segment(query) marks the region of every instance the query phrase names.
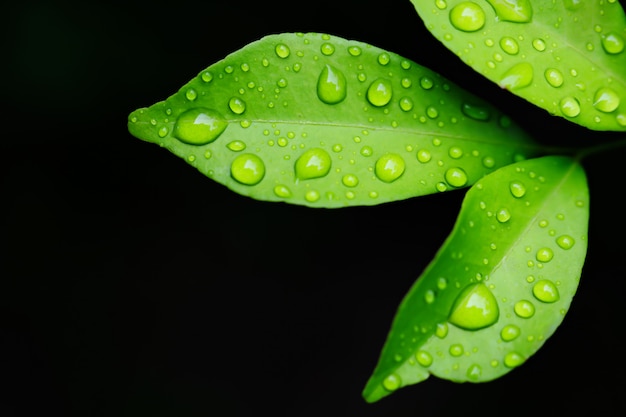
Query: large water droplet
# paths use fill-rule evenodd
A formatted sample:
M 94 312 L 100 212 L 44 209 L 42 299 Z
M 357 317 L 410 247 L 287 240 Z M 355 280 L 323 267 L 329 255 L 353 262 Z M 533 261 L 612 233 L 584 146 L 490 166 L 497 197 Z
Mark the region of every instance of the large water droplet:
M 327 64 L 322 70 L 319 76 L 317 84 L 317 94 L 320 100 L 328 104 L 336 104 L 344 100 L 347 94 L 347 84 L 345 75 L 339 70 Z
M 386 154 L 377 160 L 375 167 L 375 175 L 381 180 L 385 182 L 390 183 L 396 180 L 404 173 L 405 167 L 405 161 L 400 155 L 394 154 Z
M 625 43 L 624 39 L 617 33 L 612 32 L 602 36 L 602 45 L 605 51 L 610 54 L 617 54 L 621 53 L 624 49 Z
M 265 166 L 262 160 L 257 156 L 253 154 L 242 154 L 233 161 L 231 165 L 231 174 L 233 178 L 241 184 L 250 185 L 254 185 L 260 182 L 264 176 L 265 172 Z
M 328 174 L 332 163 L 330 155 L 324 150 L 319 148 L 314 148 L 303 153 L 296 162 L 295 167 L 296 177 L 303 180 L 322 177 Z
M 380 107 L 384 106 L 389 103 L 392 97 L 393 92 L 391 83 L 388 79 L 378 78 L 371 83 L 367 91 L 367 99 L 371 104 L 375 106 Z
M 525 87 L 531 84 L 533 79 L 533 69 L 530 63 L 522 62 L 515 65 L 505 72 L 499 83 L 500 87 L 513 90 Z
M 546 279 L 542 279 L 544 280 L 537 281 L 533 287 L 533 295 L 540 301 L 547 303 L 552 303 L 558 301 L 560 297 L 558 290 L 556 286 L 552 281 Z
M 488 0 L 495 10 L 499 20 L 522 23 L 531 22 L 533 12 L 531 4 L 529 0 Z
M 194 108 L 182 113 L 178 118 L 174 127 L 173 135 L 182 142 L 193 145 L 203 145 L 211 142 L 217 139 L 227 127 L 228 123 L 220 113 L 214 110 L 205 108 Z
M 454 187 L 462 187 L 467 184 L 468 178 L 466 172 L 462 168 L 458 167 L 454 167 L 449 169 L 445 173 L 445 179 L 448 184 Z
M 472 32 L 479 30 L 485 25 L 485 14 L 482 8 L 476 3 L 468 1 L 465 1 L 458 4 L 452 8 L 449 15 L 450 21 L 454 27 L 461 31 Z
M 620 99 L 617 93 L 613 90 L 607 87 L 604 87 L 597 90 L 594 97 L 594 101 L 593 106 L 600 111 L 608 113 L 616 110 L 620 103 Z
M 494 295 L 484 283 L 477 283 L 468 286 L 461 292 L 455 301 L 450 314 L 448 321 L 458 327 L 469 330 L 476 330 L 487 327 L 495 323 L 499 316 L 499 307 Z

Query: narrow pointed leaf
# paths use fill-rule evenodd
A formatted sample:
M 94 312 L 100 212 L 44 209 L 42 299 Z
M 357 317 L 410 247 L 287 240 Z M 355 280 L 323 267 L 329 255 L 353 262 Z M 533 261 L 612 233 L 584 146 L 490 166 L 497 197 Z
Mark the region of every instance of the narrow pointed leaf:
M 626 16 L 618 0 L 411 0 L 426 26 L 437 39 L 475 70 L 502 87 L 553 114 L 594 130 L 626 131 Z
M 415 283 L 400 305 L 377 365 L 362 394 L 367 401 L 374 402 L 402 387 L 423 381 L 431 375 L 458 382 L 479 382 L 493 380 L 520 366 L 534 354 L 560 325 L 577 289 L 586 252 L 589 209 L 588 192 L 585 174 L 581 166 L 571 158 L 550 156 L 525 161 L 502 168 L 477 182 L 467 193 L 454 228 L 432 262 Z
M 172 96 L 147 108 L 138 109 L 129 116 L 128 127 L 133 136 L 165 147 L 214 180 L 241 194 L 257 199 L 323 207 L 378 204 L 468 186 L 495 169 L 514 162 L 519 156 L 531 157 L 537 149 L 526 134 L 500 111 L 433 72 L 395 54 L 363 43 L 326 35 L 312 33 L 271 35 L 248 45 L 202 71 Z

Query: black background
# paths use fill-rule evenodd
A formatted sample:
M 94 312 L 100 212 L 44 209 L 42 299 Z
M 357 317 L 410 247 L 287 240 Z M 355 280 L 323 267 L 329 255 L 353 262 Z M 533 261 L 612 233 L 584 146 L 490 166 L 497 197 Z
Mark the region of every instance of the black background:
M 260 202 L 238 196 L 206 178 L 169 152 L 131 137 L 125 125 L 130 111 L 165 99 L 205 67 L 264 35 L 282 32 L 324 32 L 369 43 L 403 55 L 442 74 L 471 91 L 498 104 L 540 140 L 564 144 L 598 143 L 618 136 L 591 132 L 550 116 L 484 80 L 431 37 L 408 0 L 284 2 L 134 1 L 117 4 L 109 2 L 11 2 L 2 6 L 2 97 L 0 151 L 0 250 L 0 416 L 245 416 L 265 413 L 276 416 L 331 416 L 449 415 L 453 413 L 551 415 L 574 411 L 623 416 L 625 360 L 624 323 L 626 219 L 621 201 L 624 189 L 623 149 L 584 160 L 592 196 L 588 254 L 578 293 L 560 329 L 526 364 L 493 383 L 457 384 L 435 378 L 403 389 L 375 404 L 366 404 L 359 394 L 375 365 L 397 305 L 448 234 L 459 210 L 463 190 L 373 207 L 327 210 Z

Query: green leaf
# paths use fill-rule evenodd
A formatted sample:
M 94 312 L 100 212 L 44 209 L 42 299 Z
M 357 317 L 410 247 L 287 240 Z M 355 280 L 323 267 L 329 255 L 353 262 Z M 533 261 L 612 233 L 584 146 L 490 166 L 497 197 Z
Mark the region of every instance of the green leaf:
M 407 59 L 367 44 L 322 34 L 272 34 L 248 45 L 205 69 L 168 99 L 135 111 L 129 116 L 128 127 L 133 136 L 165 147 L 214 180 L 241 194 L 257 199 L 323 207 L 378 204 L 468 186 L 483 176 L 518 159 L 535 155 L 538 148 L 518 126 L 494 107 L 431 71 Z
M 475 70 L 500 86 L 553 114 L 594 130 L 626 131 L 626 17 L 620 3 L 616 0 L 411 0 L 427 28 L 441 42 Z
M 459 216 L 451 233 L 433 260 L 410 290 L 400 305 L 377 366 L 362 394 L 368 402 L 374 402 L 402 387 L 424 381 L 430 374 L 457 382 L 484 382 L 500 377 L 528 360 L 553 333 L 562 321 L 577 289 L 586 252 L 589 209 L 588 190 L 584 170 L 576 161 L 567 157 L 548 156 L 525 161 L 502 168 L 477 182 L 466 194 Z

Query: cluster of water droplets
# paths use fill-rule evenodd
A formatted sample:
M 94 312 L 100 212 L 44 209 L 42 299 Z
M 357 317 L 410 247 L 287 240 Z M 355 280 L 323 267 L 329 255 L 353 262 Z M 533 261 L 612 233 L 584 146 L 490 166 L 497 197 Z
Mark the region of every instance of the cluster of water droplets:
M 223 147 L 231 151 L 229 176 L 242 186 L 254 186 L 262 182 L 271 171 L 272 193 L 280 199 L 303 198 L 310 203 L 325 199 L 353 199 L 359 193 L 376 200 L 386 185 L 397 182 L 411 168 L 437 166 L 439 178 L 429 175 L 420 180 L 421 185 L 441 191 L 467 186 L 471 175 L 466 171 L 467 161 L 456 166 L 454 162 L 473 157 L 481 174 L 511 162 L 521 155 L 509 155 L 506 160 L 456 145 L 452 141 L 445 152 L 445 140 L 433 136 L 427 146 L 423 140 L 410 142 L 389 151 L 390 143 L 372 140 L 378 128 L 399 130 L 407 126 L 432 124 L 434 131 L 447 125 L 454 125 L 466 120 L 509 128 L 510 119 L 477 102 L 460 103 L 451 115 L 444 98 L 433 99 L 426 107 L 416 103 L 425 101 L 419 96 L 431 93 L 438 97 L 451 90 L 450 84 L 432 72 L 419 72 L 410 61 L 380 50 L 373 53 L 367 44 L 335 44 L 329 35 L 316 35 L 317 48 L 311 48 L 312 39 L 299 33 L 300 45 L 285 41 L 274 42 L 264 56 L 246 61 L 234 59 L 203 71 L 177 94 L 160 105 L 149 121 L 156 132 L 155 138 L 163 147 L 176 148 L 167 142 L 170 137 L 185 145 L 186 159 L 195 165 L 216 157 Z M 301 74 L 311 74 L 310 66 L 317 68 L 317 78 L 308 97 L 317 101 L 331 124 L 334 110 L 355 97 L 361 104 L 364 116 L 355 117 L 355 125 L 363 127 L 342 137 L 335 133 L 329 137 L 310 134 L 306 124 L 298 122 L 309 103 L 294 103 L 291 97 L 305 88 L 311 88 L 311 80 L 295 80 Z M 212 98 L 211 88 L 222 88 L 227 82 L 233 93 L 224 104 Z M 326 178 L 332 174 L 338 175 L 342 189 L 328 190 L 328 184 L 313 185 L 312 180 Z M 274 172 L 277 159 L 291 165 L 291 169 L 280 168 L 279 180 Z M 133 124 L 147 115 L 143 109 L 130 119 Z M 216 170 L 206 163 L 206 175 L 213 176 Z M 240 132 L 237 128 L 251 130 L 262 125 L 254 134 Z M 217 140 L 228 131 L 228 138 L 224 144 Z M 273 121 L 273 109 L 281 109 Z M 276 159 L 277 149 L 285 154 Z M 304 192 L 295 190 L 305 183 Z M 290 122 L 292 129 L 283 129 Z M 346 66 L 345 59 L 354 61 Z
M 567 217 L 560 211 L 544 218 L 539 218 L 532 226 L 547 239 L 535 247 L 528 245 L 521 248 L 527 256 L 526 261 L 527 270 L 515 270 L 518 277 L 505 293 L 496 289 L 501 286 L 487 275 L 478 271 L 465 286 L 454 280 L 440 277 L 429 287 L 422 291 L 423 302 L 433 304 L 449 290 L 460 290 L 450 310 L 447 320 L 436 325 L 433 337 L 416 351 L 407 343 L 402 342 L 399 346 L 407 352 L 415 352 L 407 358 L 405 354 L 396 354 L 397 363 L 403 362 L 432 371 L 436 368 L 438 362 L 445 362 L 444 371 L 441 366 L 436 371 L 448 374 L 457 373 L 456 380 L 480 381 L 486 368 L 512 369 L 523 364 L 535 349 L 525 346 L 543 342 L 550 334 L 546 333 L 534 334 L 532 326 L 525 326 L 525 322 L 533 319 L 543 309 L 559 308 L 559 315 L 564 316 L 567 308 L 558 304 L 561 299 L 559 267 L 555 267 L 544 273 L 548 265 L 574 247 L 579 239 L 586 240 L 586 235 L 574 237 L 567 233 L 558 233 Z M 522 168 L 517 168 L 519 176 L 503 186 L 502 195 L 507 195 L 511 204 L 532 205 L 533 196 L 547 180 L 542 176 Z M 478 201 L 478 209 L 486 218 L 485 224 L 492 230 L 506 233 L 507 225 L 516 220 L 506 204 L 491 207 L 483 201 Z M 384 388 L 392 392 L 404 385 L 401 375 L 405 370 L 389 374 L 382 382 Z M 414 327 L 416 334 L 427 334 L 430 327 L 418 325 Z M 576 200 L 571 203 L 575 209 L 583 209 L 586 203 L 582 200 Z M 498 244 L 494 242 L 488 245 L 491 252 L 497 256 Z M 498 338 L 495 350 L 484 340 Z M 463 259 L 463 253 L 452 253 L 452 259 L 458 261 Z M 477 263 L 488 266 L 492 261 L 488 256 Z M 467 229 L 477 228 L 478 221 L 469 221 Z M 489 356 L 471 360 L 486 349 Z M 475 339 L 465 337 L 468 333 L 477 334 Z M 408 340 L 411 336 L 402 334 L 402 339 Z M 482 183 L 478 182 L 475 186 L 482 190 Z M 470 274 L 471 268 L 466 267 L 466 272 Z
M 593 91 L 588 90 L 585 74 L 597 72 L 597 68 L 587 64 L 596 60 L 592 55 L 599 48 L 610 60 L 624 54 L 626 28 L 615 29 L 596 24 L 592 27 L 596 38 L 589 39 L 579 49 L 591 55 L 571 63 L 572 58 L 563 58 L 560 53 L 570 48 L 568 44 L 576 41 L 555 39 L 547 31 L 544 36 L 530 37 L 525 34 L 523 24 L 533 22 L 534 14 L 543 12 L 533 10 L 531 0 L 490 0 L 484 1 L 462 0 L 434 0 L 433 15 L 445 14 L 453 30 L 443 34 L 443 41 L 452 41 L 458 33 L 480 35 L 485 45 L 494 51 L 483 64 L 482 71 L 486 74 L 503 65 L 507 69 L 493 73 L 499 74 L 498 85 L 509 90 L 520 90 L 533 84 L 540 89 L 544 86 L 554 89 L 566 91 L 558 101 L 546 103 L 544 98 L 547 94 L 539 92 L 532 100 L 549 107 L 551 112 L 559 113 L 567 118 L 577 118 L 584 112 L 596 110 L 593 121 L 600 124 L 606 116 L 613 117 L 619 126 L 626 127 L 626 112 L 618 111 L 621 101 L 620 90 L 609 74 L 603 85 L 591 87 Z M 558 0 L 565 11 L 554 19 L 555 30 L 564 25 L 563 19 L 571 19 L 565 24 L 578 26 L 593 20 L 588 8 L 581 12 L 584 4 L 582 0 Z M 554 64 L 539 69 L 530 58 L 538 54 L 552 55 Z M 593 13 L 612 13 L 604 7 L 614 5 L 619 0 L 599 0 L 599 10 L 592 9 Z M 472 54 L 479 39 L 473 38 L 465 48 L 457 52 L 460 56 Z M 476 65 L 475 58 L 467 57 L 468 65 Z M 499 39 L 493 38 L 493 33 L 504 33 Z M 507 26 L 506 30 L 496 29 L 497 25 Z M 585 68 L 577 69 L 577 64 Z

